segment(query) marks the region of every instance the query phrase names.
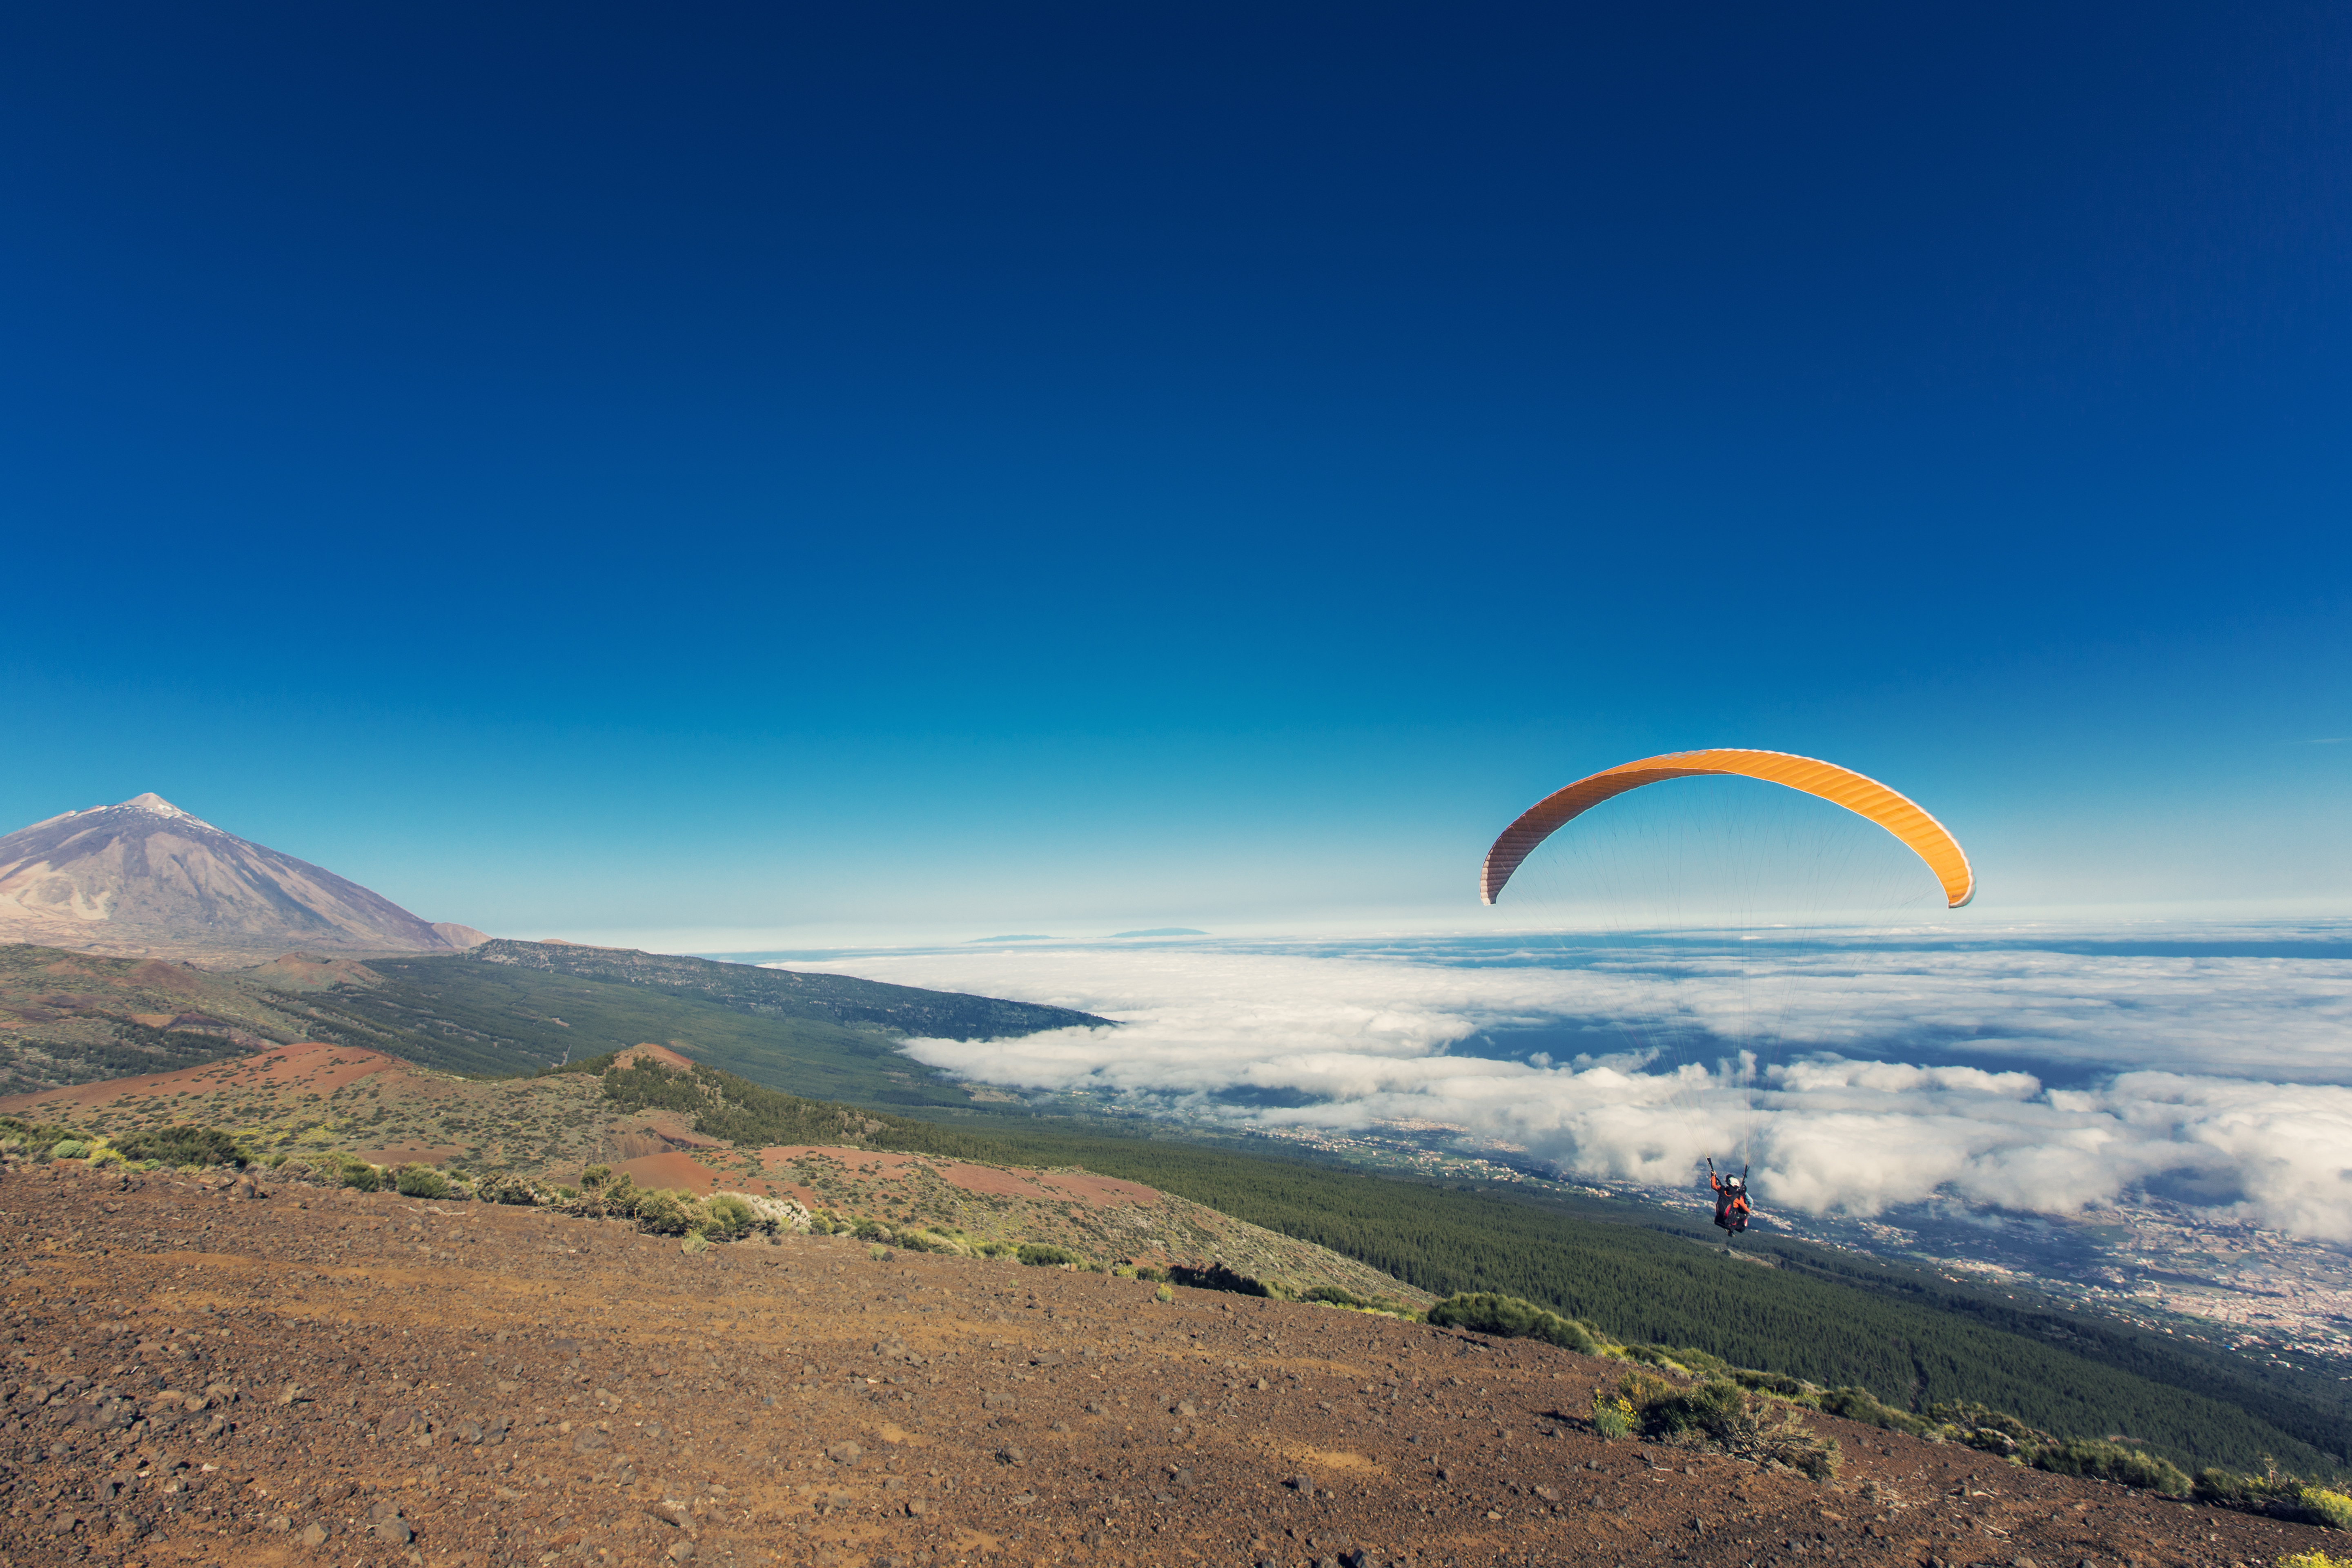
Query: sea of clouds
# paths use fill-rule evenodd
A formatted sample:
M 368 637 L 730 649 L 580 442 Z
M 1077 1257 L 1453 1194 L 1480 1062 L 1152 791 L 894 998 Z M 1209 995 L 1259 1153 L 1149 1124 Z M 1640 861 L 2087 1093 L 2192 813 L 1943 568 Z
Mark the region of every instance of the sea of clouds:
M 1348 1131 L 1402 1122 L 1440 1124 L 1517 1147 L 1563 1173 L 1664 1184 L 1689 1182 L 1700 1155 L 1745 1156 L 1774 1205 L 1862 1216 L 1934 1197 L 2061 1215 L 2145 1189 L 2311 1238 L 2352 1243 L 2352 960 L 2332 957 L 2197 956 L 1926 944 L 1528 943 L 1465 939 L 1372 943 L 1034 946 L 866 954 L 785 965 L 1069 1006 L 1118 1021 L 1117 1028 L 1068 1028 L 1003 1041 L 910 1041 L 908 1054 L 954 1077 L 1042 1089 L 1101 1091 L 1134 1105 L 1240 1124 Z

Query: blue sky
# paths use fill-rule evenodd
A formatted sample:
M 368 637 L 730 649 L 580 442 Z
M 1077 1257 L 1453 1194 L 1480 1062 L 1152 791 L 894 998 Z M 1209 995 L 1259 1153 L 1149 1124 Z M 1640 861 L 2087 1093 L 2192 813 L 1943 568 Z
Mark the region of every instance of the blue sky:
M 1918 796 L 1969 842 L 1985 886 L 1973 913 L 2350 914 L 2347 381 L 2352 353 L 2352 18 L 2338 7 L 1812 8 L 1311 7 L 643 8 L 583 5 L 343 12 L 288 6 L 57 8 L 12 19 L 0 79 L 0 481 L 14 589 L 0 657 L 16 744 L 0 791 L 8 826 L 152 789 L 227 828 L 334 868 L 427 915 L 520 934 L 626 935 L 706 948 L 1022 931 L 1476 924 L 1475 859 L 1503 822 L 1567 778 L 1649 751 L 1739 743 L 1832 756 Z

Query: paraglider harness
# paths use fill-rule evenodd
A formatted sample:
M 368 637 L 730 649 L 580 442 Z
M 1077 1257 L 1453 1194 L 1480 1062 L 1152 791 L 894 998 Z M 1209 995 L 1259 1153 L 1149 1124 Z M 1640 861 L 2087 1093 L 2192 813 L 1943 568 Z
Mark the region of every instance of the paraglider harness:
M 1707 1162 L 1710 1184 L 1716 1194 L 1715 1225 L 1734 1236 L 1743 1233 L 1748 1226 L 1751 1211 L 1746 1179 L 1747 1167 L 1739 1176 L 1718 1176 L 1715 1171 L 1710 1158 Z

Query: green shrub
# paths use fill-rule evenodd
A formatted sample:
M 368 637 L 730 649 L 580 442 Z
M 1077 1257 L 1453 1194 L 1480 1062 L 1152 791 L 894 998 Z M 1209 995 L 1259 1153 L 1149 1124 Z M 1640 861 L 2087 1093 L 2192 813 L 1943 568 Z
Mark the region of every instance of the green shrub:
M 60 1140 L 91 1141 L 91 1133 L 64 1124 L 28 1121 L 12 1116 L 0 1116 L 0 1132 L 7 1133 L 7 1142 L 21 1151 L 28 1151 L 37 1155 Z
M 706 1199 L 701 1205 L 701 1222 L 698 1228 L 705 1235 L 719 1240 L 735 1240 L 759 1227 L 761 1218 L 741 1194 L 719 1192 Z
M 1085 1260 L 1080 1254 L 1055 1245 L 1043 1243 L 1024 1243 L 1018 1247 L 1016 1257 L 1022 1265 L 1035 1267 L 1062 1267 L 1083 1264 Z
M 683 1235 L 695 1227 L 698 1216 L 697 1205 L 689 1194 L 682 1191 L 651 1191 L 641 1195 L 636 1205 L 635 1216 L 639 1229 L 656 1235 Z
M 2275 1568 L 2352 1568 L 2352 1557 L 2334 1557 L 2321 1551 L 2315 1550 L 2308 1552 L 2291 1554 L 2278 1559 Z
M 485 1178 L 478 1186 L 477 1193 L 480 1201 L 513 1206 L 531 1206 L 539 1202 L 539 1194 L 532 1184 L 520 1177 L 509 1174 L 497 1177 Z
M 867 1252 L 869 1258 L 877 1262 L 890 1259 L 894 1255 L 890 1247 L 877 1243 L 868 1246 Z
M 1582 1322 L 1562 1317 L 1525 1300 L 1491 1293 L 1465 1293 L 1454 1296 L 1429 1308 L 1424 1320 L 1436 1326 L 1454 1327 L 1505 1337 L 1528 1337 L 1589 1355 L 1601 1353 L 1605 1343 Z
M 1154 1295 L 1155 1301 L 1163 1304 L 1172 1303 L 1175 1299 L 1174 1290 L 1171 1286 L 1163 1282 L 1157 1287 Z
M 2343 1530 L 2352 1530 L 2352 1498 L 2342 1492 L 2307 1485 L 2293 1475 L 2273 1469 L 2263 1476 L 2242 1475 L 2217 1468 L 2201 1470 L 2190 1487 L 2195 1500 L 2208 1505 L 2289 1518 Z
M 1321 1303 L 1348 1308 L 1360 1308 L 1371 1305 L 1369 1301 L 1336 1286 L 1327 1285 L 1317 1285 L 1301 1293 L 1297 1299 L 1303 1301 Z
M 1171 1265 L 1166 1273 L 1171 1282 L 1190 1288 L 1216 1290 L 1260 1298 L 1270 1298 L 1274 1293 L 1260 1281 L 1234 1271 L 1219 1260 L 1203 1269 L 1182 1265 Z
M 1916 1436 L 1926 1436 L 1937 1430 L 1936 1424 L 1878 1401 L 1866 1388 L 1846 1387 L 1823 1391 L 1810 1402 L 1825 1414 Z M 1759 1373 L 1738 1374 L 1742 1384 L 1778 1394 L 1785 1392 L 1779 1384 L 1795 1384 L 1797 1380 Z M 1749 1378 L 1773 1378 L 1774 1382 L 1750 1383 Z M 1799 1397 L 1791 1392 L 1785 1396 Z
M 376 1166 L 363 1162 L 353 1160 L 344 1164 L 341 1173 L 341 1183 L 345 1187 L 370 1193 L 379 1190 L 383 1181 L 383 1174 Z
M 80 1140 L 66 1139 L 57 1142 L 48 1151 L 48 1157 L 53 1160 L 82 1158 L 88 1152 L 89 1146 Z
M 1695 1384 L 1681 1387 L 1648 1373 L 1633 1372 L 1621 1382 L 1620 1397 L 1633 1409 L 1643 1435 L 1662 1443 L 1716 1451 L 1769 1465 L 1783 1466 L 1822 1482 L 1832 1479 L 1843 1457 L 1836 1442 L 1811 1433 L 1793 1405 L 1749 1391 L 1727 1377 L 1711 1376 Z
M 610 1164 L 600 1163 L 588 1166 L 582 1173 L 581 1184 L 583 1188 L 592 1191 L 600 1189 L 612 1180 L 613 1173 Z
M 606 1180 L 596 1191 L 593 1204 L 604 1213 L 625 1218 L 633 1217 L 635 1214 L 643 1194 L 629 1175 L 625 1173 Z
M 2297 1500 L 2312 1521 L 2339 1531 L 2352 1531 L 2352 1496 L 2340 1491 L 2315 1487 L 2299 1488 Z
M 446 1198 L 449 1192 L 449 1184 L 440 1172 L 429 1166 L 413 1163 L 401 1165 L 392 1173 L 394 1187 L 402 1195 L 430 1199 Z
M 1632 1436 L 1638 1427 L 1637 1414 L 1631 1401 L 1621 1394 L 1613 1394 L 1602 1390 L 1595 1390 L 1591 1405 L 1591 1422 L 1596 1434 L 1607 1440 L 1620 1439 Z
M 1685 1373 L 1733 1376 L 1738 1372 L 1721 1357 L 1694 1347 L 1679 1348 L 1657 1344 L 1628 1344 L 1621 1351 L 1626 1360 Z M 1753 1386 L 1741 1378 L 1744 1386 Z
M 232 1134 L 215 1128 L 184 1123 L 164 1129 L 137 1131 L 125 1136 L 117 1145 L 128 1159 L 152 1160 L 170 1165 L 213 1166 L 226 1163 L 245 1166 L 253 1157 Z
M 887 1240 L 891 1236 L 890 1229 L 870 1216 L 865 1216 L 856 1220 L 850 1232 L 855 1239 L 866 1241 Z
M 2032 1448 L 2030 1462 L 2035 1468 L 2056 1473 L 2098 1479 L 2174 1496 L 2186 1496 L 2193 1491 L 2190 1478 L 2165 1458 L 2123 1444 L 2094 1439 L 2073 1439 Z
M 919 1253 L 940 1254 L 957 1254 L 963 1250 L 962 1246 L 953 1238 L 921 1229 L 900 1229 L 896 1237 L 896 1244 L 900 1249 Z
M 682 1238 L 680 1246 L 682 1253 L 690 1256 L 708 1250 L 712 1245 L 708 1237 L 698 1230 L 688 1230 Z

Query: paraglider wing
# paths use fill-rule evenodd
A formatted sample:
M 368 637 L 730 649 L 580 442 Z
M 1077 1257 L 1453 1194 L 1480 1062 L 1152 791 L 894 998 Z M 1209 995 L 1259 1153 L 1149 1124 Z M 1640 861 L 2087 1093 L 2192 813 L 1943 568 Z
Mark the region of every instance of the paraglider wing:
M 1972 868 L 1962 847 L 1932 816 L 1904 795 L 1864 775 L 1826 762 L 1776 752 L 1734 749 L 1708 749 L 1665 754 L 1634 761 L 1587 776 L 1546 797 L 1507 827 L 1488 851 L 1481 875 L 1482 902 L 1494 904 L 1514 871 L 1546 837 L 1584 812 L 1632 789 L 1675 778 L 1709 775 L 1741 775 L 1780 784 L 1836 804 L 1881 826 L 1917 854 L 1940 880 L 1951 909 L 1969 904 L 1975 891 Z

